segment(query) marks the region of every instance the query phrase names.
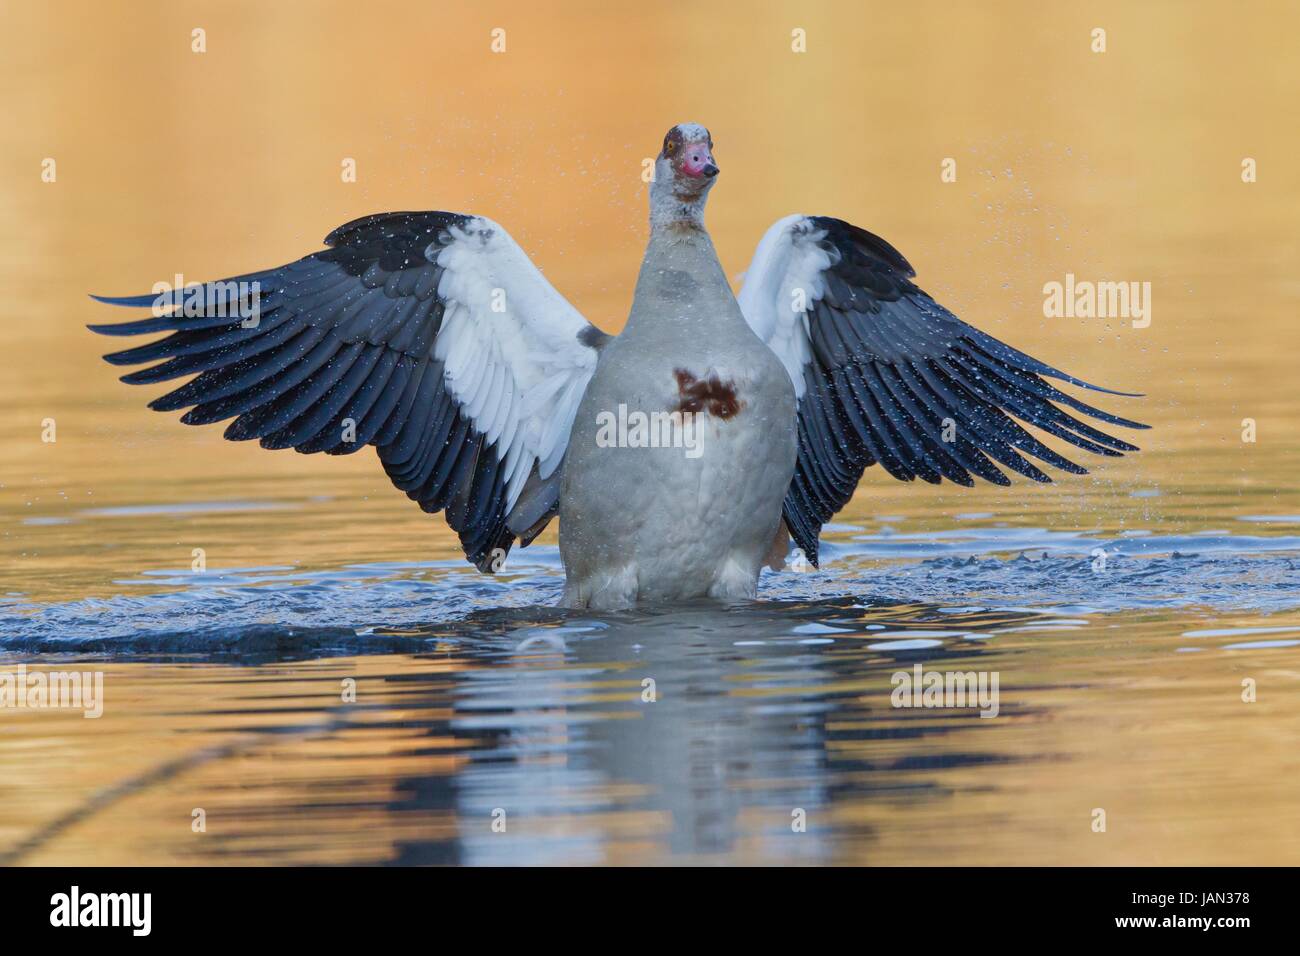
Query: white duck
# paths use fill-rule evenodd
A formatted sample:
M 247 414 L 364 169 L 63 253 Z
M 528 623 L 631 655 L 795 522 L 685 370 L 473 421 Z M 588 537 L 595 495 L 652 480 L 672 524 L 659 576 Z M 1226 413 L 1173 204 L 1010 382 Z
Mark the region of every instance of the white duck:
M 1044 376 L 1103 392 L 964 324 L 914 285 L 909 263 L 883 239 L 838 219 L 793 215 L 776 222 L 760 241 L 738 300 L 733 296 L 702 219 L 717 170 L 707 129 L 686 123 L 668 131 L 650 189 L 651 231 L 628 323 L 616 339 L 593 327 L 552 287 L 503 228 L 484 217 L 438 212 L 379 213 L 341 226 L 326 238 L 327 249 L 278 268 L 160 295 L 97 299 L 111 304 L 154 308 L 153 318 L 90 328 L 110 336 L 172 331 L 160 341 L 105 356 L 114 365 L 164 361 L 122 377 L 128 383 L 154 383 L 198 372 L 188 383 L 150 403 L 157 411 L 190 408 L 181 421 L 200 425 L 233 418 L 224 436 L 307 453 L 348 454 L 372 444 L 392 482 L 428 512 L 444 511 L 468 558 L 486 573 L 498 570 L 516 538 L 526 547 L 558 512 L 568 606 L 607 608 L 697 598 L 752 599 L 763 564 L 781 567 L 791 537 L 815 566 L 821 525 L 848 502 L 866 466 L 878 463 L 900 480 L 1010 483 L 994 461 L 1042 483 L 1051 480 L 1020 452 L 1072 473 L 1086 472 L 1026 432 L 1014 417 L 1088 451 L 1113 456 L 1137 449 L 1063 412 L 1061 404 L 1113 425 L 1146 427 L 1091 407 L 1049 385 Z

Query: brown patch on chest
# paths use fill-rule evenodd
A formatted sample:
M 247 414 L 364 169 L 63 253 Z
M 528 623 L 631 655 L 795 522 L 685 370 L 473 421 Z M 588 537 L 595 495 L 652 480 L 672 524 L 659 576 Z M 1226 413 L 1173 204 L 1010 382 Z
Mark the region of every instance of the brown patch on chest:
M 685 413 L 707 412 L 715 417 L 726 420 L 736 416 L 744 405 L 738 398 L 734 381 L 722 381 L 715 371 L 701 379 L 686 369 L 678 368 L 673 371 L 677 382 L 680 399 L 675 411 Z

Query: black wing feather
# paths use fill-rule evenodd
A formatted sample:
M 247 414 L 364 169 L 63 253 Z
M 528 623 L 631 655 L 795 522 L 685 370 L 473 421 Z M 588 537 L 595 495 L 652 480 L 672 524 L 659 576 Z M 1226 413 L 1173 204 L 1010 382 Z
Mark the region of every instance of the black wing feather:
M 1061 405 L 1104 423 L 1138 429 L 1148 426 L 1093 407 L 1047 383 L 1048 377 L 1093 391 L 1129 395 L 1092 385 L 1042 362 L 960 321 L 913 283 L 914 270 L 900 253 L 878 236 L 835 218 L 813 217 L 803 222 L 833 263 L 822 273 L 822 293 L 806 312 L 811 358 L 804 370 L 804 391 L 798 410 L 799 459 L 784 504 L 785 522 L 796 543 L 815 566 L 821 526 L 849 502 L 865 469 L 877 463 L 898 480 L 950 481 L 972 487 L 975 476 L 1003 486 L 1011 483 L 994 461 L 1038 482 L 1051 481 L 1026 455 L 1073 474 L 1087 472 L 1025 431 L 1016 418 L 1081 449 L 1110 457 L 1138 449 L 1057 407 Z
M 444 387 L 443 365 L 431 355 L 445 309 L 437 294 L 441 269 L 425 255 L 429 245 L 450 242 L 449 228 L 467 224 L 471 217 L 445 212 L 406 212 L 371 215 L 336 228 L 325 240 L 327 248 L 288 265 L 221 282 L 257 282 L 261 291 L 257 323 L 245 328 L 237 290 L 217 296 L 185 314 L 184 294 L 94 298 L 111 305 L 155 308 L 155 318 L 89 328 L 109 336 L 171 333 L 158 341 L 104 356 L 114 365 L 156 363 L 122 377 L 129 384 L 153 383 L 193 375 L 190 381 L 150 403 L 158 411 L 189 409 L 181 420 L 189 425 L 233 419 L 224 435 L 231 440 L 259 439 L 265 448 L 294 448 L 304 453 L 350 454 L 371 443 L 393 482 L 426 511 L 447 510 L 448 523 L 458 532 L 468 558 L 483 570 L 491 570 L 494 549 L 508 550 L 515 538 L 506 526 L 506 484 L 503 463 Z M 355 432 L 355 441 L 344 437 L 347 423 Z

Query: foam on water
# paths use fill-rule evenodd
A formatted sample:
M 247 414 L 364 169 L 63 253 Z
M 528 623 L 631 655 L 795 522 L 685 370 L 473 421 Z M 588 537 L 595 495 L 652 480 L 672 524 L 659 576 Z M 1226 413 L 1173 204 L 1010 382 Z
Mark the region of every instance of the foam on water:
M 1000 621 L 999 634 L 1087 626 L 1092 618 L 1135 610 L 1202 608 L 1217 613 L 1265 615 L 1300 608 L 1300 537 L 1237 535 L 1217 531 L 1186 535 L 1106 536 L 1029 528 L 969 527 L 932 533 L 864 532 L 843 525 L 825 547 L 822 570 L 764 573 L 756 613 L 797 605 L 804 609 L 787 622 L 791 638 L 832 639 L 836 631 L 865 632 L 894 650 L 935 646 L 945 639 L 983 639 L 989 633 L 963 626 L 962 619 L 992 607 L 1030 618 Z M 564 583 L 557 548 L 537 545 L 515 553 L 503 573 L 487 578 L 457 561 L 372 563 L 321 570 L 280 566 L 148 572 L 118 581 L 122 595 L 52 604 L 29 603 L 16 594 L 0 599 L 0 650 L 144 655 L 149 654 L 293 656 L 409 649 L 434 639 L 472 638 L 490 612 L 534 614 L 551 623 L 567 614 L 554 608 Z M 887 622 L 836 624 L 837 611 L 846 599 L 867 606 L 924 606 L 937 627 L 898 633 Z M 1185 630 L 1184 637 L 1227 637 L 1298 630 L 1264 625 L 1245 629 L 1222 628 Z

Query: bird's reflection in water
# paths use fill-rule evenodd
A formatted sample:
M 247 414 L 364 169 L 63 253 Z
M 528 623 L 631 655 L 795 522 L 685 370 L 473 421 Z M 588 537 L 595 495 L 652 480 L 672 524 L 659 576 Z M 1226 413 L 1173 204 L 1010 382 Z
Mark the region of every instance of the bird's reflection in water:
M 941 732 L 930 722 L 909 727 L 889 705 L 890 672 L 960 654 L 965 670 L 986 649 L 974 642 L 913 641 L 927 647 L 891 651 L 870 637 L 910 629 L 930 635 L 975 632 L 1018 620 L 1019 612 L 871 606 L 845 601 L 792 604 L 697 605 L 594 616 L 547 610 L 494 611 L 473 615 L 461 625 L 485 666 L 459 672 L 449 729 L 464 745 L 465 760 L 445 792 L 445 780 L 433 785 L 454 808 L 460 826 L 455 860 L 468 863 L 609 862 L 667 856 L 676 861 L 743 860 L 815 862 L 834 859 L 836 841 L 870 842 L 870 826 L 828 812 L 842 798 L 933 796 L 942 792 L 931 782 L 897 783 L 899 741 Z M 991 751 L 948 755 L 952 761 L 991 761 Z M 431 848 L 406 847 L 405 859 L 429 859 Z M 973 711 L 955 715 L 966 728 L 981 723 Z M 411 781 L 401 792 L 428 792 L 429 781 Z

